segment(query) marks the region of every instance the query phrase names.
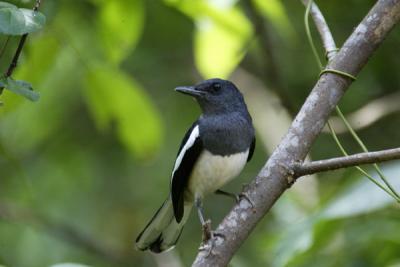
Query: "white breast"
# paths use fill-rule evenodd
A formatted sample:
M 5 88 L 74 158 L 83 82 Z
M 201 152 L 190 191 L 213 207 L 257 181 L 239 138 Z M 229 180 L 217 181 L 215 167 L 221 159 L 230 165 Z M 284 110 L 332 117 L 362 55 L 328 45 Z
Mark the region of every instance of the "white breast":
M 193 169 L 189 182 L 188 189 L 194 196 L 203 197 L 205 194 L 213 192 L 220 188 L 229 181 L 238 175 L 246 164 L 249 151 L 247 151 L 227 156 L 214 155 L 205 149 L 201 154 Z

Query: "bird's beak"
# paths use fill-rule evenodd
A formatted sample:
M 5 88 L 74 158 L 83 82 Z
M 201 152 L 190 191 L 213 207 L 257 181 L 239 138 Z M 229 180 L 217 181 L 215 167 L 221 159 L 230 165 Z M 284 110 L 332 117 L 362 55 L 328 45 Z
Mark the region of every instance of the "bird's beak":
M 204 92 L 196 90 L 194 86 L 180 86 L 182 87 L 177 87 L 176 86 L 175 91 L 195 97 L 200 97 L 204 95 Z

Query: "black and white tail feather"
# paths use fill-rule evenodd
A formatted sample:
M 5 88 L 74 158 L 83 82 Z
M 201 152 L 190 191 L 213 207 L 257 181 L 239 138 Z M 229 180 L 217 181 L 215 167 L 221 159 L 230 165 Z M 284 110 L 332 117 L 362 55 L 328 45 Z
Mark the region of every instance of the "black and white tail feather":
M 171 194 L 168 198 L 162 205 L 144 229 L 139 235 L 136 240 L 136 247 L 141 250 L 145 250 L 150 249 L 152 252 L 159 253 L 173 248 L 179 238 L 193 206 L 193 202 L 184 201 L 184 188 L 187 182 L 186 177 L 189 176 L 194 164 L 202 149 L 197 122 L 197 120 L 189 129 L 185 135 L 180 146 L 171 179 Z
M 171 197 L 169 197 L 162 205 L 150 221 L 145 228 L 139 235 L 136 240 L 136 247 L 142 251 L 150 249 L 153 253 L 159 253 L 173 248 L 177 242 L 182 232 L 184 226 L 188 218 L 193 205 L 192 203 L 185 203 L 184 210 L 184 215 L 180 223 L 177 222 L 174 215 L 173 207 Z

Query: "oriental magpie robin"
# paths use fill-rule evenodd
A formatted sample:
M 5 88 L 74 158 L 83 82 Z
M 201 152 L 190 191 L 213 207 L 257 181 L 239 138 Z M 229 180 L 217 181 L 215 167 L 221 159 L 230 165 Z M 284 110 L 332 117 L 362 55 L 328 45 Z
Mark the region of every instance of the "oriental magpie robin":
M 193 205 L 195 205 L 204 231 L 205 222 L 202 209 L 202 200 L 208 194 L 214 192 L 218 193 L 229 194 L 219 190 L 223 185 L 239 174 L 245 165 L 252 157 L 255 146 L 255 136 L 251 117 L 248 111 L 242 95 L 232 82 L 220 79 L 209 79 L 194 86 L 176 87 L 176 91 L 192 96 L 196 99 L 202 110 L 201 116 L 193 124 L 187 132 L 180 146 L 173 170 L 170 185 L 170 195 L 136 239 L 136 247 L 141 250 L 149 249 L 153 252 L 160 253 L 173 247 L 179 238 Z

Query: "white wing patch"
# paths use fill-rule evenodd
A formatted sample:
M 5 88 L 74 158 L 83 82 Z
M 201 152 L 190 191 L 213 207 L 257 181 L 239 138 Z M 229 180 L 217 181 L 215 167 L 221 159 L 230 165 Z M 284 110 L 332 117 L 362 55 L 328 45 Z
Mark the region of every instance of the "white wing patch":
M 188 139 L 181 150 L 177 158 L 176 159 L 174 167 L 172 174 L 172 179 L 176 170 L 178 169 L 185 154 L 188 149 L 192 147 L 195 141 L 199 136 L 199 127 L 197 124 L 193 129 Z

